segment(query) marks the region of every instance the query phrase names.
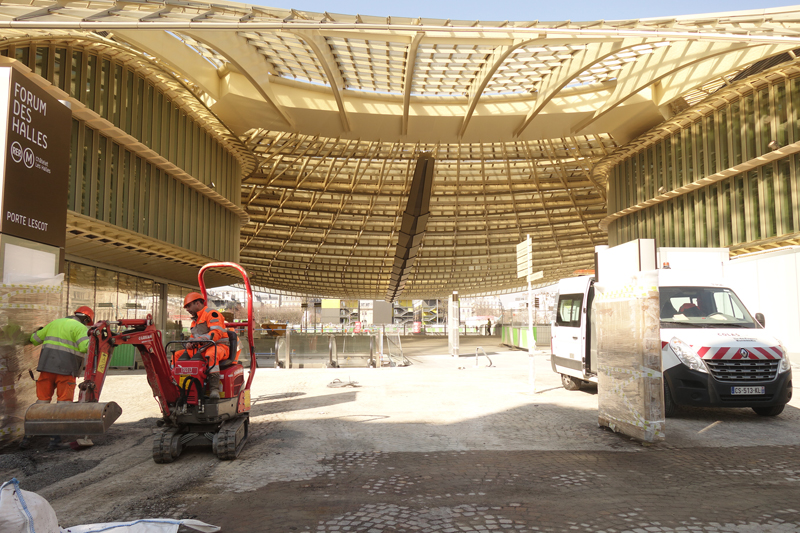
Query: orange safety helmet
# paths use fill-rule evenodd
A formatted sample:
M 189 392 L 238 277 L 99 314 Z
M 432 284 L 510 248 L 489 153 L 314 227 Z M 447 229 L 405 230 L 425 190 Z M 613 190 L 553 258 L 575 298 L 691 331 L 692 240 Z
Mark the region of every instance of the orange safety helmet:
M 90 320 L 90 324 L 94 324 L 94 312 L 90 307 L 86 306 L 81 306 L 74 311 L 75 315 L 79 317 L 86 316 Z
M 203 300 L 205 301 L 204 297 L 199 293 L 195 292 L 189 292 L 191 293 L 187 294 L 184 300 L 184 309 L 189 303 L 193 302 L 197 300 Z

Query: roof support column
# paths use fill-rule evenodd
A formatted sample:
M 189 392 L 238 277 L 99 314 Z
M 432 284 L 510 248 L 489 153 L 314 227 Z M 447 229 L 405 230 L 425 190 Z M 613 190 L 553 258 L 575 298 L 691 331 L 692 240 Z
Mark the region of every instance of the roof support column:
M 408 135 L 408 128 L 410 101 L 411 91 L 414 73 L 418 47 L 425 34 L 424 32 L 418 32 L 410 44 L 407 52 L 403 88 L 404 92 L 403 107 L 403 114 L 401 126 L 401 135 Z

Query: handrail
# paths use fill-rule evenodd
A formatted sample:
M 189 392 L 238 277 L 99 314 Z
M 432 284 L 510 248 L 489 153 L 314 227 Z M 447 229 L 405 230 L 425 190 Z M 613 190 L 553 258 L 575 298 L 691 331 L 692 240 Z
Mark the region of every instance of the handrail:
M 379 365 L 376 363 L 375 358 L 375 339 L 374 335 L 370 335 L 370 354 L 369 365 L 373 367 L 374 368 L 378 368 Z
M 275 368 L 282 368 L 280 360 L 280 353 L 282 350 L 286 350 L 286 342 L 284 337 L 276 337 L 275 352 Z M 284 365 L 285 368 L 285 362 Z
M 329 368 L 339 368 L 338 357 L 338 352 L 336 346 L 335 336 L 331 334 L 329 337 Z
M 475 358 L 475 366 L 477 369 L 478 365 L 478 359 L 479 355 L 478 350 L 482 351 L 484 356 L 486 357 L 489 362 L 490 363 L 486 366 L 488 367 L 492 367 L 494 366 L 492 361 L 488 355 L 485 351 L 481 346 L 477 346 L 479 347 L 476 347 Z
M 412 363 L 405 356 L 403 353 L 402 346 L 399 341 L 399 336 L 397 344 L 390 336 L 384 336 L 384 342 L 388 345 L 392 345 L 396 346 L 399 350 L 399 357 L 392 354 L 391 347 L 388 351 L 388 355 L 389 359 L 393 362 L 395 366 L 401 365 L 406 367 Z
M 286 355 L 285 368 L 290 369 L 292 366 L 292 352 L 291 343 L 292 331 L 287 328 L 286 337 L 285 335 L 286 341 Z

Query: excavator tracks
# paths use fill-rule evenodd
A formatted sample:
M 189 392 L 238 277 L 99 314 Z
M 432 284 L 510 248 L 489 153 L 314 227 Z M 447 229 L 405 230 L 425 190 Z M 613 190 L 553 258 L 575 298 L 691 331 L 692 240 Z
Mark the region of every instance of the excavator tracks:
M 235 419 L 224 422 L 214 437 L 212 445 L 214 452 L 220 460 L 234 460 L 240 453 L 247 439 L 249 424 L 249 415 L 246 414 Z
M 173 462 L 180 454 L 182 450 L 181 435 L 176 428 L 168 428 L 154 435 L 153 450 L 153 458 L 155 463 L 162 464 Z

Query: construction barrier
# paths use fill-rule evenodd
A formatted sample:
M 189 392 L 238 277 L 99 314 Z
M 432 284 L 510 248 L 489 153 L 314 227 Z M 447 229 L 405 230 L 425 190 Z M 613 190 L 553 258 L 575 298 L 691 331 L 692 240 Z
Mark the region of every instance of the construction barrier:
M 400 335 L 395 328 L 382 326 L 364 330 L 360 333 L 315 333 L 303 332 L 287 329 L 285 336 L 274 338 L 274 363 L 262 365 L 284 368 L 327 367 L 333 368 L 353 367 L 405 366 L 411 363 L 403 356 Z M 262 356 L 257 345 L 257 356 L 261 362 Z
M 526 350 L 529 348 L 529 330 L 528 326 L 507 326 L 503 325 L 501 328 L 501 343 L 508 346 Z M 549 349 L 551 337 L 551 325 L 535 325 L 533 329 L 534 331 L 534 339 L 536 344 L 539 349 Z

